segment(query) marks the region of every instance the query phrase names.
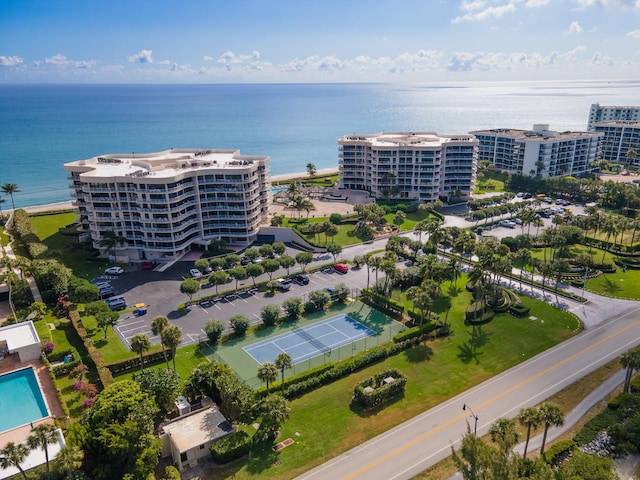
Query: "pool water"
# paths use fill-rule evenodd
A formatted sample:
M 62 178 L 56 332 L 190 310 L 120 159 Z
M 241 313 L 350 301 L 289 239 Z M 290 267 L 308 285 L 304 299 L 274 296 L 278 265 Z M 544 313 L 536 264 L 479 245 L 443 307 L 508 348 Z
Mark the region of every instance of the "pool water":
M 0 432 L 2 432 L 48 417 L 49 413 L 37 380 L 35 372 L 32 367 L 31 367 L 5 374 L 0 376 L 0 421 Z

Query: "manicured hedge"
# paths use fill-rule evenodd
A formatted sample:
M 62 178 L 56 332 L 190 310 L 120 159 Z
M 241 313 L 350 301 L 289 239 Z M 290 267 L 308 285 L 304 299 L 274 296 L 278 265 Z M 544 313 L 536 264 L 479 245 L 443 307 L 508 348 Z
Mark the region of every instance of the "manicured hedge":
M 74 360 L 79 358 L 78 352 L 73 348 L 69 348 L 64 350 L 59 351 L 55 351 L 48 354 L 46 356 L 49 362 L 55 363 L 53 362 L 63 361 L 64 357 L 71 354 Z
M 71 370 L 82 363 L 80 359 L 78 359 L 71 362 L 58 365 L 52 367 L 52 373 L 56 378 L 67 375 Z
M 245 431 L 239 431 L 224 437 L 214 443 L 210 446 L 210 450 L 213 460 L 217 463 L 224 464 L 240 458 L 249 453 L 252 439 Z
M 299 383 L 304 382 L 310 378 L 312 378 L 322 374 L 326 371 L 335 367 L 335 362 L 328 362 L 324 364 L 304 371 L 298 374 L 285 379 L 284 385 L 285 389 L 292 385 Z M 256 394 L 263 396 L 267 394 L 266 387 L 261 387 L 256 390 Z M 282 382 L 273 382 L 270 387 L 270 391 L 277 390 L 277 388 L 273 385 L 278 385 L 278 388 L 282 389 Z
M 136 356 L 114 362 L 105 365 L 111 372 L 114 375 L 123 374 L 140 367 L 140 356 Z M 161 349 L 160 351 L 151 352 L 143 355 L 143 364 L 146 365 L 153 364 L 164 361 L 164 355 Z M 165 349 L 167 354 L 167 359 L 172 359 L 172 349 Z
M 542 457 L 544 461 L 548 464 L 555 464 L 563 458 L 567 454 L 568 454 L 577 448 L 577 444 L 572 440 L 562 440 L 557 442 L 552 445 L 543 453 Z
M 329 369 L 322 373 L 309 378 L 303 381 L 292 384 L 285 388 L 284 394 L 285 398 L 289 399 L 297 397 L 303 394 L 351 374 L 374 363 L 381 361 L 400 352 L 419 344 L 420 338 L 413 338 L 400 343 L 392 343 L 375 347 L 367 351 L 335 364 Z
M 69 317 L 76 331 L 82 340 L 87 351 L 96 368 L 99 377 L 103 387 L 105 388 L 114 382 L 113 377 L 109 369 L 105 366 L 103 357 L 94 345 L 92 340 L 86 330 L 77 311 L 73 310 L 69 312 Z
M 400 343 L 410 339 L 423 337 L 422 336 L 430 333 L 438 328 L 438 325 L 434 323 L 428 323 L 420 326 L 413 327 L 398 333 L 393 338 L 393 343 Z
M 353 402 L 367 409 L 373 408 L 381 405 L 396 397 L 404 394 L 406 387 L 407 378 L 400 372 L 396 369 L 390 369 L 368 378 L 356 385 L 354 389 Z M 385 381 L 387 378 L 394 379 L 388 383 Z
M 27 249 L 31 258 L 35 259 L 43 255 L 48 249 L 47 245 L 42 244 L 40 240 L 34 232 L 31 225 L 29 217 L 26 211 L 22 209 L 19 209 L 14 212 L 14 226 L 13 228 L 17 235 L 20 241 Z
M 528 315 L 530 311 L 530 307 L 521 304 L 517 304 L 510 307 L 509 310 L 510 313 L 516 316 L 522 317 Z

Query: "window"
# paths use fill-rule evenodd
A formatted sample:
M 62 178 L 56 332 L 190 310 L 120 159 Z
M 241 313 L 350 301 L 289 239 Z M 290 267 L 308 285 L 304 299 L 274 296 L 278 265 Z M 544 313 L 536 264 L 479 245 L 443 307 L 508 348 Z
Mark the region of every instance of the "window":
M 187 452 L 183 452 L 180 454 L 180 458 L 182 462 L 188 461 L 187 460 Z

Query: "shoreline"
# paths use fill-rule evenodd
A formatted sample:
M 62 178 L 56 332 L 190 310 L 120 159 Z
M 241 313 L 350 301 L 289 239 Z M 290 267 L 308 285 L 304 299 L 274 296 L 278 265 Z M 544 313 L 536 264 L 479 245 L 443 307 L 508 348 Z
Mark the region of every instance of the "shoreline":
M 22 209 L 29 213 L 36 213 L 60 210 L 68 210 L 73 209 L 72 200 L 67 201 L 57 202 L 54 203 L 23 207 L 17 207 L 17 209 Z M 271 176 L 271 181 L 281 181 L 285 180 L 310 178 L 307 172 L 300 172 L 295 173 L 276 175 Z M 338 173 L 338 167 L 332 168 L 318 169 L 315 176 L 320 176 Z

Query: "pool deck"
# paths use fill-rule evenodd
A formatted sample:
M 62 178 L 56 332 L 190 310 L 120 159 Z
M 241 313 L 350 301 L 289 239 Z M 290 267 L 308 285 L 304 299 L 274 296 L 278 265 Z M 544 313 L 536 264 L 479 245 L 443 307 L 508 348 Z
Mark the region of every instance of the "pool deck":
M 5 357 L 0 365 L 0 374 L 3 374 L 27 367 L 32 366 L 35 372 L 44 397 L 51 416 L 33 423 L 33 427 L 44 423 L 55 425 L 54 418 L 63 418 L 65 415 L 58 401 L 55 388 L 44 365 L 39 360 L 35 360 L 27 362 L 20 362 L 18 355 L 14 354 Z M 24 442 L 31 433 L 31 425 L 26 425 L 2 432 L 0 432 L 0 449 L 4 447 L 8 442 Z

